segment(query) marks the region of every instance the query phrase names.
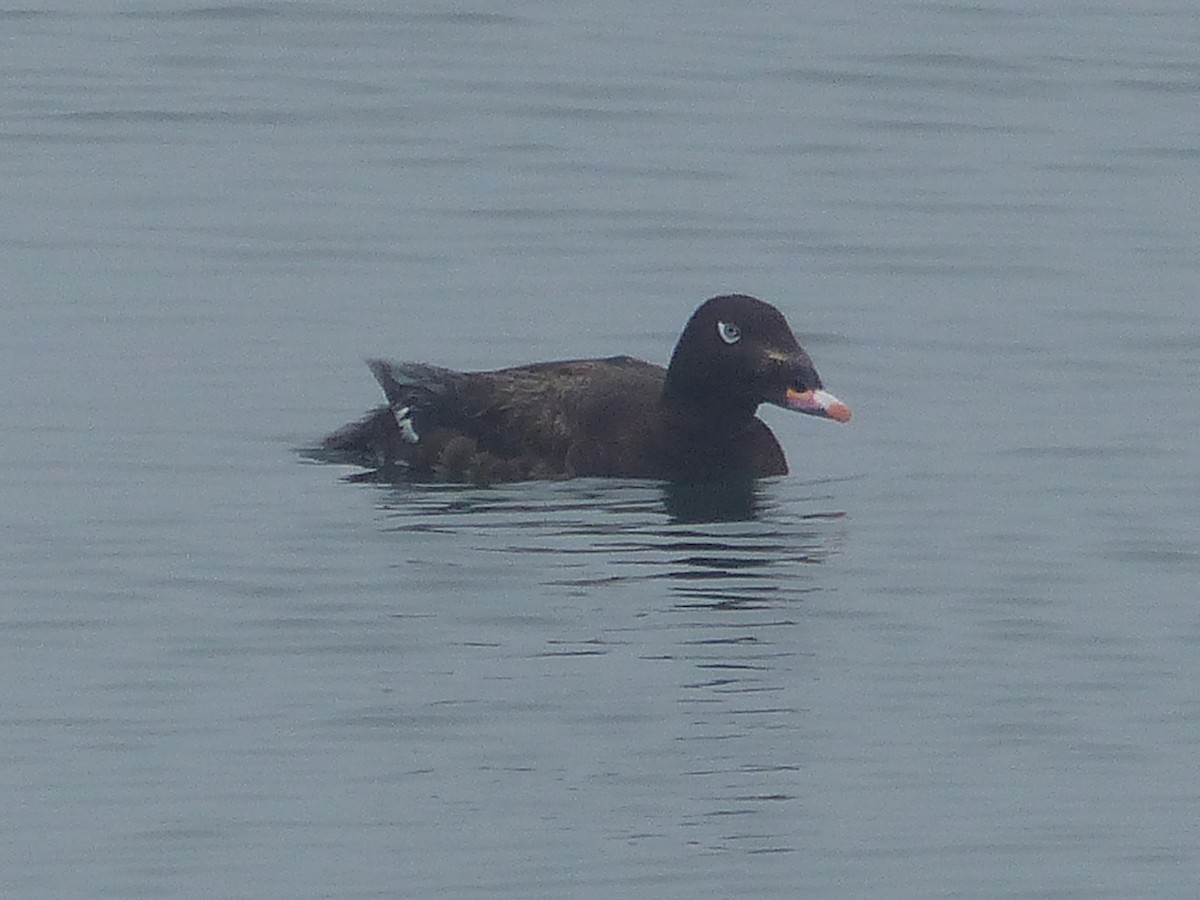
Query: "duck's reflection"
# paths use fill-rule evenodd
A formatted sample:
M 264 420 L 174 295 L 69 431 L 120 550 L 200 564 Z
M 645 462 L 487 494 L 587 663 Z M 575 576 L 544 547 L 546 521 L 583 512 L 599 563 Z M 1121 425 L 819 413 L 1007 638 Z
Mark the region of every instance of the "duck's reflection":
M 807 690 L 819 671 L 820 621 L 806 612 L 829 583 L 824 564 L 836 555 L 847 528 L 830 486 L 783 479 L 692 485 L 608 480 L 527 483 L 485 489 L 411 485 L 378 486 L 385 530 L 395 538 L 408 592 L 402 602 L 427 616 L 423 640 L 435 647 L 440 667 L 492 673 L 493 680 L 455 682 L 471 703 L 487 704 L 470 693 L 503 685 L 494 721 L 518 704 L 537 723 L 560 723 L 564 717 L 619 747 L 652 748 L 667 770 L 692 776 L 696 786 L 681 789 L 691 800 L 679 814 L 690 835 L 707 847 L 777 853 L 795 849 L 795 838 L 778 813 L 780 806 L 802 798 Z
M 749 477 L 737 477 L 719 481 L 696 483 L 668 483 L 663 486 L 664 508 L 671 521 L 676 524 L 692 524 L 752 521 L 758 517 L 762 504 L 760 480 Z
M 697 484 L 603 481 L 537 482 L 488 488 L 395 484 L 382 487 L 388 531 L 460 534 L 478 551 L 522 558 L 545 555 L 545 564 L 527 572 L 546 586 L 581 590 L 651 581 L 667 584 L 681 607 L 760 608 L 794 600 L 811 589 L 799 567 L 823 563 L 839 545 L 841 511 L 822 508 L 831 498 L 808 492 L 786 497 L 780 488 L 797 488 L 792 482 L 745 479 Z M 460 544 L 455 555 L 459 564 L 464 547 Z

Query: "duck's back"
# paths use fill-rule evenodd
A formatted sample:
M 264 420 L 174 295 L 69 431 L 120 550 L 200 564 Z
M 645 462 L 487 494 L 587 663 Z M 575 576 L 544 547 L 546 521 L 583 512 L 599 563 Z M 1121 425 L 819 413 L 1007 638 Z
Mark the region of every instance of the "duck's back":
M 487 372 L 459 372 L 430 365 L 372 360 L 369 365 L 386 393 L 389 405 L 327 437 L 325 448 L 368 454 L 376 465 L 404 465 L 411 475 L 446 481 L 485 482 L 593 475 L 661 476 L 663 472 L 661 395 L 665 372 L 662 367 L 626 356 L 541 363 Z

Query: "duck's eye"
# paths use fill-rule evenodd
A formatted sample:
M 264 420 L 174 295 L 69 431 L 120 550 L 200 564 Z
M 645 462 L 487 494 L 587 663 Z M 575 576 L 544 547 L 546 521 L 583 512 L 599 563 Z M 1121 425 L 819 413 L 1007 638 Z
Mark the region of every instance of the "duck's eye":
M 721 339 L 727 344 L 734 344 L 740 339 L 741 335 L 740 329 L 735 323 L 720 321 L 717 324 L 718 333 Z

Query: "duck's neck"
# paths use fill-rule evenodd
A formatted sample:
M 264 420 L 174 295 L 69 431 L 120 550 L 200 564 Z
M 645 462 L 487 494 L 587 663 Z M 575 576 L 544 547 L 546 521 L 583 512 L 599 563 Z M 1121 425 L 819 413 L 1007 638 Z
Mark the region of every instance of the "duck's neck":
M 755 418 L 756 405 L 729 403 L 727 398 L 671 395 L 667 390 L 662 395 L 662 409 L 668 432 L 676 435 L 681 443 L 719 445 L 739 439 Z
M 710 442 L 741 435 L 754 419 L 758 404 L 749 401 L 740 402 L 710 390 L 703 389 L 697 390 L 694 384 L 689 391 L 673 381 L 669 370 L 661 401 L 666 418 L 674 429 L 694 439 L 703 439 Z

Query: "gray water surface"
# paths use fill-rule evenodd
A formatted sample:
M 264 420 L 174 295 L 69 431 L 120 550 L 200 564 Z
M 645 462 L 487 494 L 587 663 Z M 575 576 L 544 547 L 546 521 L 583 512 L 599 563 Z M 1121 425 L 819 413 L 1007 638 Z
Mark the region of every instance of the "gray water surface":
M 1198 305 L 1200 20 L 1188 4 L 818 3 L 778 6 L 510 3 L 500 10 L 433 3 L 399 8 L 331 3 L 125 3 L 71 10 L 0 9 L 0 266 L 6 277 L 0 308 L 0 684 L 0 892 L 10 897 L 452 897 L 1193 898 L 1200 879 L 1200 714 Z M 664 363 L 687 315 L 706 296 L 748 291 L 781 307 L 854 419 L 845 427 L 765 409 L 794 469 L 731 497 L 693 497 L 652 482 L 587 480 L 481 488 L 351 484 L 352 468 L 312 463 L 302 451 L 380 399 L 362 357 L 381 355 L 470 369 L 621 352 Z

